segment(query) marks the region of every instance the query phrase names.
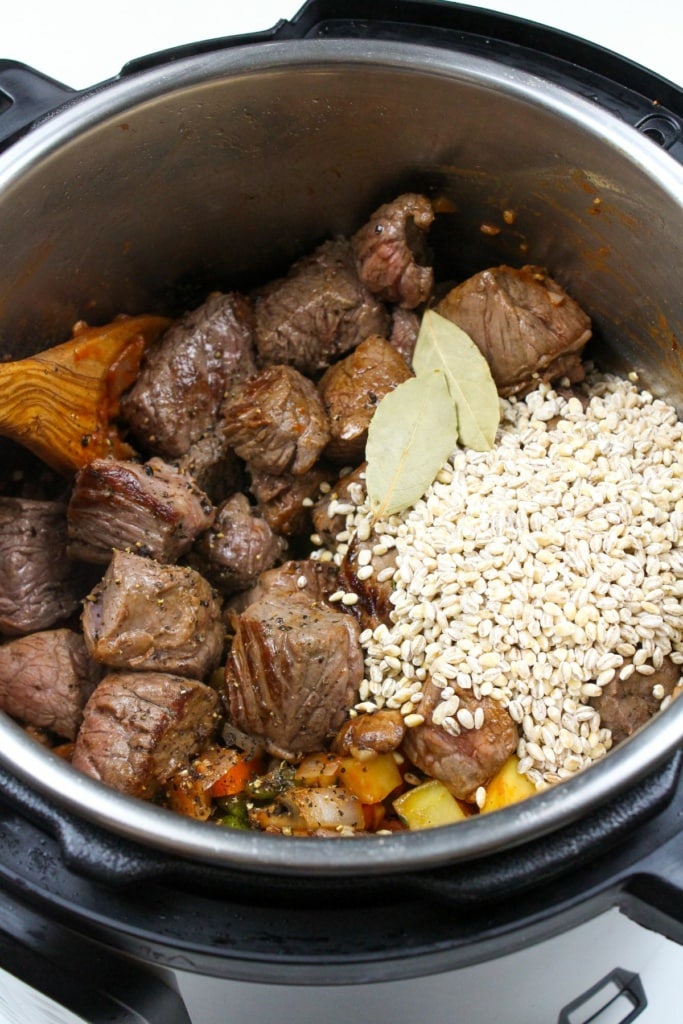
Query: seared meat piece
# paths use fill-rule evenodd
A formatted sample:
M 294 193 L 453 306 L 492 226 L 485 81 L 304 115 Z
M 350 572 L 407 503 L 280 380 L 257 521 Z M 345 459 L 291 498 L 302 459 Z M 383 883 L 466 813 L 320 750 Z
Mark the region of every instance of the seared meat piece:
M 359 279 L 352 249 L 349 241 L 338 239 L 324 243 L 310 255 L 296 262 L 286 277 L 274 282 L 259 293 L 255 299 L 256 341 L 259 358 L 263 364 L 290 364 L 309 376 L 316 375 L 371 334 L 384 334 L 388 328 L 389 316 L 381 302 L 372 295 Z
M 319 750 L 341 725 L 363 675 L 363 654 L 358 639 L 358 625 L 352 617 L 309 594 L 306 588 L 299 590 L 293 577 L 291 588 L 280 586 L 249 605 L 235 621 L 235 635 L 226 667 L 225 697 L 230 719 L 238 728 L 262 740 L 267 750 L 275 756 L 291 759 L 302 753 Z
M 361 504 L 366 493 L 365 480 L 365 473 L 366 465 L 363 463 L 354 470 L 337 479 L 333 484 L 330 491 L 317 500 L 312 510 L 312 520 L 315 531 L 323 543 L 329 546 L 333 543 L 337 535 L 346 528 L 346 515 L 335 511 L 339 502 L 343 504 L 349 499 L 355 506 Z
M 0 647 L 0 707 L 14 718 L 39 728 L 48 729 L 61 737 L 71 740 L 75 738 L 82 719 L 83 708 L 101 676 L 101 668 L 89 658 L 83 636 L 69 629 L 58 629 L 36 633 L 13 640 Z
M 386 301 L 411 309 L 427 301 L 431 294 L 434 282 L 434 276 L 426 243 L 426 234 L 434 218 L 432 205 L 427 198 L 418 194 L 406 193 L 375 211 L 369 220 L 351 239 L 361 279 L 371 292 Z
M 95 659 L 111 667 L 142 670 L 160 670 L 201 680 L 218 665 L 222 654 L 224 635 L 220 605 L 208 582 L 192 568 L 166 565 L 125 552 L 116 551 L 103 578 L 86 601 L 83 614 L 83 628 L 89 651 Z
M 409 367 L 412 368 L 413 356 L 420 328 L 420 319 L 416 313 L 411 310 L 407 310 L 397 306 L 392 313 L 392 324 L 389 339 L 390 343 L 403 358 Z
M 148 799 L 153 797 L 170 777 L 184 766 L 215 737 L 220 721 L 219 698 L 214 690 L 198 681 L 160 672 L 122 672 L 107 675 L 99 684 L 85 707 L 84 720 L 76 741 L 72 764 L 87 775 L 123 793 Z
M 93 563 L 108 564 L 114 549 L 133 549 L 135 553 L 173 564 L 213 522 L 215 511 L 207 495 L 200 491 L 191 477 L 158 458 L 153 458 L 143 465 L 130 461 L 97 459 L 85 466 L 77 475 L 67 513 L 69 543 L 68 552 L 72 557 Z
M 329 427 L 323 406 L 314 384 L 291 366 L 272 365 L 237 388 L 225 408 L 225 436 L 237 454 L 247 462 L 250 468 L 277 475 L 289 472 L 298 477 L 311 469 L 329 439 Z
M 206 493 L 213 504 L 217 506 L 233 494 L 243 489 L 245 485 L 244 467 L 242 462 L 230 447 L 222 429 L 222 421 L 217 421 L 217 429 L 204 435 L 191 445 L 187 452 L 178 461 L 178 469 L 192 477 L 199 488 Z
M 480 272 L 450 291 L 437 306 L 437 312 L 458 325 L 471 337 L 486 358 L 500 395 L 510 396 L 537 386 L 539 380 L 549 381 L 567 376 L 572 383 L 583 380 L 584 372 L 580 359 L 581 351 L 591 336 L 590 319 L 559 285 L 540 268 L 529 266 L 518 269 L 502 266 Z
M 254 587 L 245 594 L 243 607 L 265 598 L 286 597 L 302 590 L 309 599 L 316 602 L 324 602 L 337 587 L 337 569 L 330 563 L 323 563 L 311 559 L 287 560 L 281 565 L 263 572 Z
M 122 400 L 121 409 L 134 437 L 145 451 L 171 458 L 181 456 L 201 437 L 215 428 L 226 394 L 234 385 L 254 373 L 251 307 L 241 295 L 232 294 L 212 294 L 204 304 L 175 323 L 146 350 L 138 379 Z
M 364 341 L 349 355 L 328 369 L 320 380 L 318 387 L 329 422 L 331 437 L 324 454 L 331 460 L 347 465 L 356 463 L 364 457 L 369 424 L 380 400 L 399 384 L 413 375 L 402 356 L 385 340 L 377 336 L 372 336 Z
M 248 588 L 255 583 L 260 573 L 272 567 L 284 554 L 286 543 L 282 538 L 274 534 L 269 525 L 250 504 L 245 495 L 238 493 L 226 500 L 218 510 L 213 527 L 201 536 L 188 556 L 187 561 L 224 594 L 228 595 Z
M 676 664 L 666 657 L 663 661 L 661 668 L 648 676 L 635 671 L 624 681 L 617 676 L 604 687 L 601 696 L 590 699 L 590 704 L 599 712 L 602 726 L 611 730 L 613 744 L 620 743 L 631 735 L 652 718 L 659 709 L 664 696 L 670 696 L 683 681 L 681 666 Z M 662 687 L 663 695 L 655 698 L 652 691 L 656 685 Z M 625 659 L 625 664 L 630 663 L 629 659 Z
M 57 502 L 15 498 L 0 498 L 0 633 L 18 635 L 46 629 L 69 618 L 76 610 L 87 589 L 83 572 L 67 555 L 66 505 Z
M 479 729 L 461 729 L 460 735 L 453 735 L 442 726 L 433 724 L 432 716 L 442 693 L 432 682 L 427 682 L 418 710 L 425 720 L 423 724 L 407 729 L 402 750 L 413 764 L 428 775 L 442 781 L 456 798 L 472 801 L 477 788 L 490 780 L 516 749 L 518 741 L 518 728 L 509 714 L 499 703 L 488 697 L 477 700 L 469 691 L 459 690 L 460 706 L 474 714 L 479 706 L 484 712 L 484 725 Z
M 390 614 L 392 610 L 390 599 L 394 588 L 392 576 L 381 580 L 377 577 L 383 574 L 383 570 L 396 567 L 396 554 L 394 549 L 390 548 L 383 554 L 372 554 L 373 575 L 366 579 L 358 577 L 360 551 L 371 549 L 378 543 L 374 537 L 364 542 L 355 537 L 350 542 L 339 569 L 339 585 L 343 590 L 357 594 L 359 599 L 353 607 L 353 614 L 357 616 L 363 629 L 369 628 L 374 630 L 380 623 L 390 624 Z
M 288 474 L 276 476 L 254 470 L 251 473 L 250 491 L 258 502 L 259 509 L 273 531 L 287 538 L 311 534 L 311 503 L 318 497 L 321 484 L 329 480 L 335 474 L 327 467 L 319 463 L 301 477 Z
M 361 714 L 346 721 L 333 741 L 333 748 L 336 752 L 344 754 L 371 751 L 378 753 L 387 753 L 398 749 L 403 741 L 406 733 L 404 718 L 399 711 L 383 709 L 371 714 Z

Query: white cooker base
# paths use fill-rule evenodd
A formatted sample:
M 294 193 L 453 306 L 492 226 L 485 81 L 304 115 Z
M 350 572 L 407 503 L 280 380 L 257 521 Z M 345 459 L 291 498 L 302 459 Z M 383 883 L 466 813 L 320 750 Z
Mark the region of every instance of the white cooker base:
M 177 974 L 178 984 L 193 1024 L 260 1024 L 266 1020 L 285 1024 L 364 1024 L 373 1020 L 399 1024 L 557 1024 L 561 1011 L 618 967 L 639 975 L 648 1003 L 637 1019 L 645 1024 L 674 1024 L 680 997 L 680 973 L 683 969 L 683 947 L 631 922 L 615 909 L 558 937 L 494 961 L 434 976 L 366 985 L 298 987 L 231 981 Z M 570 1024 L 622 1024 L 634 1010 L 633 1005 L 611 985 L 612 1005 L 604 1009 L 609 990 L 602 990 L 592 1003 L 577 1007 L 565 1020 Z

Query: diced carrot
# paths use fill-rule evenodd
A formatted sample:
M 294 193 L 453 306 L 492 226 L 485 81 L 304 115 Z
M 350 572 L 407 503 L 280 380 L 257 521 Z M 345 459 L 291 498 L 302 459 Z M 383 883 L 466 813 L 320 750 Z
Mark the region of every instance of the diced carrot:
M 204 786 L 203 780 L 190 770 L 183 770 L 170 779 L 165 790 L 169 809 L 188 817 L 199 820 L 208 820 L 212 810 L 211 796 Z
M 245 754 L 238 754 L 235 761 L 211 786 L 209 791 L 212 798 L 231 796 L 241 793 L 252 777 L 258 772 L 261 765 L 260 759 L 251 757 Z
M 386 754 L 378 754 L 366 760 L 359 760 L 353 757 L 343 758 L 340 779 L 342 785 L 355 795 L 364 804 L 378 804 L 402 784 L 402 776 L 392 752 Z
M 53 748 L 53 752 L 64 759 L 70 761 L 72 757 L 75 745 L 74 741 L 68 741 L 58 745 Z
M 382 826 L 386 815 L 385 806 L 381 803 L 375 803 L 373 804 L 366 804 L 362 805 L 366 831 L 374 832 Z

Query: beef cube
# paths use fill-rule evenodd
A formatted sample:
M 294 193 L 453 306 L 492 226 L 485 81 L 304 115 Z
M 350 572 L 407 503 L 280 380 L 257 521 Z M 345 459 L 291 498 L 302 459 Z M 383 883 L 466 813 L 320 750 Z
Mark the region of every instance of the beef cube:
M 251 505 L 244 494 L 238 493 L 226 500 L 218 510 L 213 527 L 201 536 L 187 557 L 187 561 L 224 594 L 228 595 L 245 590 L 255 583 L 261 572 L 270 569 L 282 556 L 286 548 L 285 540 L 273 533 L 268 524 Z
M 373 550 L 377 543 L 376 538 L 372 536 L 367 540 L 360 540 L 356 535 L 350 541 L 339 568 L 339 584 L 341 589 L 357 595 L 358 601 L 353 607 L 353 613 L 359 620 L 362 629 L 375 629 L 381 622 L 389 626 L 392 609 L 391 598 L 394 588 L 393 575 L 384 579 L 384 570 L 396 568 L 396 549 L 390 548 L 383 554 L 372 554 L 373 575 L 367 578 L 358 574 L 361 567 L 359 556 L 363 550 Z
M 375 211 L 369 220 L 351 239 L 361 279 L 371 292 L 385 301 L 398 304 L 407 309 L 412 309 L 427 301 L 433 289 L 434 276 L 426 241 L 426 234 L 434 218 L 434 211 L 428 199 L 418 194 L 406 193 Z
M 97 459 L 85 466 L 77 475 L 67 514 L 69 543 L 68 552 L 72 557 L 93 563 L 108 564 L 114 549 L 133 549 L 136 553 L 162 562 L 173 563 L 189 549 L 197 536 L 209 528 L 215 516 L 215 510 L 206 494 L 200 491 L 191 477 L 158 458 L 153 458 L 143 465 L 130 461 Z
M 303 590 L 308 598 L 317 602 L 324 602 L 337 588 L 337 571 L 334 565 L 307 558 L 289 560 L 278 566 L 263 572 L 253 588 L 243 595 L 243 608 L 249 604 L 267 598 L 284 597 Z
M 0 498 L 0 632 L 9 635 L 19 635 L 46 629 L 69 619 L 79 607 L 80 601 L 87 591 L 87 585 L 82 569 L 67 556 L 67 535 L 66 506 L 58 502 L 16 498 Z
M 247 462 L 249 467 L 269 474 L 280 475 L 289 472 L 298 477 L 310 470 L 329 439 L 329 428 L 326 415 L 320 398 L 313 383 L 291 366 L 272 365 L 241 385 L 227 404 L 225 410 L 225 434 L 228 441 L 239 456 Z
M 484 722 L 481 728 L 463 729 L 456 736 L 432 718 L 440 701 L 441 691 L 430 680 L 424 687 L 422 700 L 417 710 L 424 718 L 424 723 L 407 729 L 402 751 L 415 766 L 428 775 L 441 781 L 459 799 L 474 801 L 476 790 L 492 778 L 516 749 L 518 741 L 518 728 L 506 709 L 490 697 L 475 698 L 471 692 L 455 688 L 461 707 L 470 711 L 473 716 L 478 707 L 484 711 Z
M 41 729 L 47 729 L 65 739 L 74 740 L 81 723 L 84 705 L 101 677 L 101 668 L 89 657 L 83 636 L 69 629 L 59 629 L 40 632 L 12 640 L 0 647 L 0 707 L 14 718 Z
M 189 474 L 201 490 L 205 492 L 215 506 L 222 504 L 228 497 L 244 489 L 246 480 L 243 463 L 229 445 L 223 430 L 223 420 L 216 422 L 216 429 L 204 435 L 191 445 L 187 452 L 177 461 L 178 468 L 181 472 Z
M 274 532 L 288 538 L 304 536 L 310 534 L 312 522 L 311 513 L 314 501 L 318 497 L 321 485 L 333 478 L 334 474 L 328 466 L 319 463 L 301 477 L 288 474 L 277 476 L 256 471 L 251 472 L 250 490 L 258 502 L 259 510 Z
M 618 674 L 602 689 L 602 694 L 591 699 L 590 704 L 599 712 L 602 726 L 611 730 L 613 744 L 620 743 L 648 722 L 659 709 L 664 696 L 671 696 L 683 682 L 683 676 L 681 666 L 674 663 L 669 657 L 665 657 L 660 668 L 651 674 L 642 674 L 636 670 L 625 679 L 621 679 Z M 661 687 L 663 696 L 655 697 L 653 691 L 655 686 Z M 625 659 L 624 665 L 632 664 L 632 659 Z
M 388 328 L 389 316 L 384 306 L 359 280 L 351 244 L 341 238 L 324 243 L 311 254 L 296 262 L 286 277 L 272 283 L 255 296 L 256 346 L 262 364 L 288 364 L 313 377 L 371 334 L 384 334 Z
M 389 339 L 391 345 L 402 357 L 412 370 L 413 357 L 421 323 L 419 316 L 414 311 L 404 309 L 400 307 L 395 307 L 392 313 L 392 321 Z
M 123 672 L 106 675 L 87 702 L 71 763 L 87 775 L 122 793 L 147 799 L 153 798 L 170 778 L 181 769 L 215 737 L 220 723 L 219 698 L 215 691 L 199 681 L 161 672 Z
M 122 399 L 121 412 L 133 435 L 144 451 L 168 458 L 176 458 L 187 452 L 191 445 L 213 429 L 220 415 L 226 392 L 255 372 L 251 307 L 241 295 L 231 294 L 212 294 L 203 305 L 181 318 L 147 349 L 136 382 Z
M 250 604 L 235 621 L 235 635 L 226 668 L 225 695 L 230 720 L 237 728 L 262 740 L 267 750 L 275 756 L 291 759 L 302 753 L 321 749 L 329 737 L 338 730 L 352 704 L 363 674 L 363 657 L 357 624 L 352 617 L 300 590 L 293 579 L 290 589 L 282 587 Z
M 201 680 L 218 665 L 222 654 L 224 638 L 221 607 L 209 583 L 191 567 L 166 565 L 126 552 L 116 551 L 103 578 L 86 601 L 83 614 L 83 629 L 89 652 L 97 661 L 114 668 L 141 670 L 158 670 Z
M 349 500 L 353 506 L 362 504 L 366 493 L 365 476 L 366 465 L 363 461 L 355 470 L 340 477 L 332 484 L 331 488 L 316 501 L 312 509 L 312 521 L 315 532 L 325 546 L 332 546 L 338 534 L 346 529 L 346 514 L 337 511 L 337 506 L 341 503 L 342 507 Z
M 523 393 L 536 386 L 540 380 L 551 381 L 567 377 L 572 384 L 583 379 L 584 373 L 580 353 L 591 336 L 590 319 L 561 287 L 540 268 L 527 266 L 519 270 L 504 265 L 480 272 L 450 291 L 436 307 L 438 313 L 455 323 L 471 337 L 486 359 L 500 394 L 506 396 Z
M 377 336 L 372 336 L 364 341 L 349 355 L 328 369 L 320 380 L 318 387 L 329 423 L 331 436 L 324 453 L 329 460 L 347 465 L 359 462 L 364 456 L 369 424 L 380 401 L 399 384 L 413 375 L 402 356 L 385 340 Z

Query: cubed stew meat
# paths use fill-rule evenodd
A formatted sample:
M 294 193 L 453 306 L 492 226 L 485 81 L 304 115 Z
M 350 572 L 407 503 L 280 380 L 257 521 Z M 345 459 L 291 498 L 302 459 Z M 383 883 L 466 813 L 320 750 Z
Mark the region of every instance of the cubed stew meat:
M 429 239 L 440 206 L 421 193 L 405 193 L 377 208 L 351 236 L 324 239 L 280 277 L 242 294 L 225 281 L 147 347 L 136 380 L 121 400 L 119 430 L 137 454 L 125 460 L 94 458 L 71 480 L 31 487 L 14 471 L 0 482 L 0 707 L 84 773 L 119 791 L 212 825 L 306 836 L 350 836 L 446 825 L 499 808 L 576 775 L 643 726 L 680 693 L 683 656 L 683 426 L 672 409 L 627 381 L 600 372 L 586 355 L 591 319 L 544 267 L 493 266 L 457 283 L 436 280 Z M 414 499 L 391 508 L 389 499 L 406 464 L 419 476 L 435 437 L 421 438 L 409 395 L 438 374 L 455 406 L 458 432 L 451 453 Z M 495 440 L 470 449 L 457 441 L 464 414 L 481 427 L 495 417 Z

